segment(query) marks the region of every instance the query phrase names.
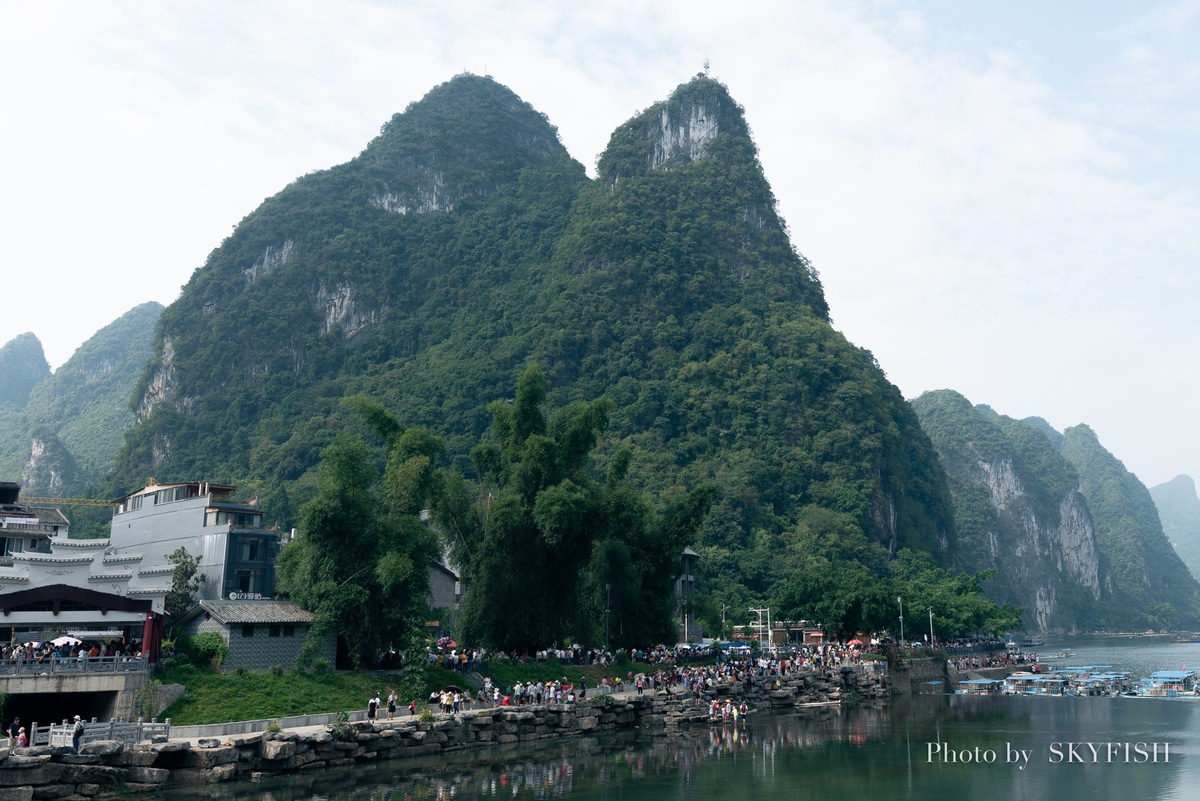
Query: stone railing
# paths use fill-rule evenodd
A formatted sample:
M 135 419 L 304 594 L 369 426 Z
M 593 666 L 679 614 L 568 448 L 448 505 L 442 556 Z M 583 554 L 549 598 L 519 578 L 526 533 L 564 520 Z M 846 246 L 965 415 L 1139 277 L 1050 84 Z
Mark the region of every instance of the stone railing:
M 160 723 L 156 720 L 148 722 L 140 720 L 134 721 L 85 722 L 81 745 L 102 741 L 114 741 L 126 744 L 132 744 L 145 741 L 167 740 L 170 736 L 170 719 Z M 50 724 L 45 744 L 52 747 L 61 746 L 72 747 L 74 724 L 65 720 L 60 724 Z
M 106 657 L 91 657 L 81 660 L 77 658 L 59 658 L 49 657 L 42 660 L 34 659 L 0 659 L 0 675 L 9 676 L 27 676 L 31 677 L 60 674 L 74 675 L 84 673 L 110 673 L 132 671 L 143 671 L 147 669 L 146 663 L 139 659 L 121 656 L 108 656 Z

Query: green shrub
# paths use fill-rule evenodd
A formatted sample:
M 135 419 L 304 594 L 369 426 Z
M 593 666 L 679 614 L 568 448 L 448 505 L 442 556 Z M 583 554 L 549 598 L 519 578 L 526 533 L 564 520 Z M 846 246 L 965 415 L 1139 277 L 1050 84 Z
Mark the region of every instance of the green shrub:
M 353 742 L 355 738 L 353 729 L 350 725 L 347 713 L 343 711 L 339 711 L 335 718 L 335 722 L 330 725 L 329 731 L 335 740 L 341 742 Z
M 275 676 L 279 676 L 283 675 L 284 671 L 283 667 L 277 664 L 269 667 L 267 671 L 269 675 Z
M 272 733 L 278 732 L 282 730 L 281 722 L 277 719 L 272 719 L 265 728 L 265 732 Z
M 435 716 L 433 712 L 427 704 L 420 709 L 418 717 L 421 722 L 427 723 L 433 721 Z
M 194 664 L 210 666 L 214 671 L 219 670 L 224 663 L 228 655 L 228 647 L 223 638 L 217 632 L 207 632 L 188 637 L 185 646 L 185 651 Z
M 315 674 L 325 674 L 330 672 L 331 668 L 329 661 L 323 658 L 313 659 L 311 666 L 311 672 Z

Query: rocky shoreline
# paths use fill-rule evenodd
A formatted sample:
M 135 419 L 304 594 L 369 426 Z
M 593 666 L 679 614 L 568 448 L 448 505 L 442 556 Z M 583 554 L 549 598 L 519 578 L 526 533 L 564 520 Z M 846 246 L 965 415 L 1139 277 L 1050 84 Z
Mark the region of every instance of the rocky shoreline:
M 669 734 L 693 727 L 709 725 L 708 704 L 713 697 L 745 699 L 758 710 L 834 706 L 847 697 L 882 700 L 889 694 L 885 673 L 871 674 L 847 668 L 833 671 L 805 671 L 787 676 L 759 678 L 749 685 L 715 685 L 699 701 L 689 696 L 673 701 L 663 691 L 653 695 L 600 695 L 584 703 L 484 709 L 422 721 L 416 718 L 352 722 L 300 729 L 126 745 L 111 741 L 88 743 L 77 756 L 68 748 L 44 746 L 20 748 L 0 759 L 0 801 L 31 801 L 51 798 L 72 801 L 160 790 L 165 787 L 203 784 L 341 766 L 369 760 L 384 760 L 449 753 L 460 750 L 608 732 L 635 730 L 653 734 Z

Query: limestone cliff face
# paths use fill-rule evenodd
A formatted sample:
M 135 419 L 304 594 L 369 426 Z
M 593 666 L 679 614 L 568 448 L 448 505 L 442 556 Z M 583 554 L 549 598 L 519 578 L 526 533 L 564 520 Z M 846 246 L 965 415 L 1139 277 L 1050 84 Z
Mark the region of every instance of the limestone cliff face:
M 57 435 L 49 428 L 41 427 L 31 436 L 29 456 L 23 467 L 21 475 L 21 485 L 29 495 L 59 496 L 75 489 L 79 482 L 79 469 L 69 450 L 60 443 Z
M 996 600 L 1026 608 L 1023 623 L 1032 630 L 1073 632 L 1087 627 L 1089 609 L 1112 591 L 1094 525 L 1077 476 L 1039 429 L 1024 422 L 1001 417 L 983 407 L 974 407 L 958 393 L 943 391 L 924 395 L 913 403 L 946 468 L 955 500 L 959 539 L 959 567 L 969 572 L 995 568 L 999 575 L 988 591 Z
M 174 387 L 174 343 L 171 337 L 163 336 L 158 362 L 145 385 L 140 399 L 135 410 L 135 419 L 139 422 L 149 417 L 157 406 L 172 396 Z
M 616 131 L 599 165 L 600 177 L 610 185 L 615 185 L 624 177 L 647 171 L 666 171 L 683 167 L 709 157 L 720 133 L 738 137 L 749 136 L 742 111 L 720 84 L 700 77 L 677 88 L 670 98 L 629 121 Z
M 1095 602 L 1101 598 L 1101 567 L 1095 532 L 1087 507 L 1076 485 L 1067 490 L 1051 515 L 1040 515 L 1010 457 L 993 462 L 980 457 L 976 463 L 978 471 L 973 478 L 988 490 L 995 517 L 987 532 L 987 560 L 982 565 L 971 565 L 970 570 L 993 568 L 1003 572 L 1003 581 L 1020 590 L 1010 593 L 1009 602 L 1027 607 L 1027 619 L 1039 630 L 1076 630 L 1075 616 L 1064 609 L 1059 597 L 1060 586 L 1066 581 L 1075 585 Z

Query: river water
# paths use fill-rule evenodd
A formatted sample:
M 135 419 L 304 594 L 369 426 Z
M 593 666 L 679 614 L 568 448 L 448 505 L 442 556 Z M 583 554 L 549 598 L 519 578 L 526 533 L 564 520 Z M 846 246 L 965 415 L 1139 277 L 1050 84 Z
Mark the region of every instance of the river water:
M 622 736 L 474 750 L 426 760 L 401 760 L 269 779 L 259 782 L 244 781 L 169 792 L 168 801 L 325 801 L 438 801 L 488 799 L 569 799 L 573 801 L 700 801 L 759 798 L 824 801 L 889 799 L 1020 800 L 1027 799 L 1200 799 L 1200 701 L 1177 699 L 984 697 L 942 696 L 892 699 L 887 705 L 824 709 L 807 714 L 755 715 L 741 728 L 718 726 L 669 737 Z M 1041 649 L 1046 655 L 1071 647 L 1076 656 L 1057 663 L 1110 665 L 1139 677 L 1155 670 L 1200 667 L 1200 645 L 1177 645 L 1158 638 L 1087 638 L 1053 640 Z

